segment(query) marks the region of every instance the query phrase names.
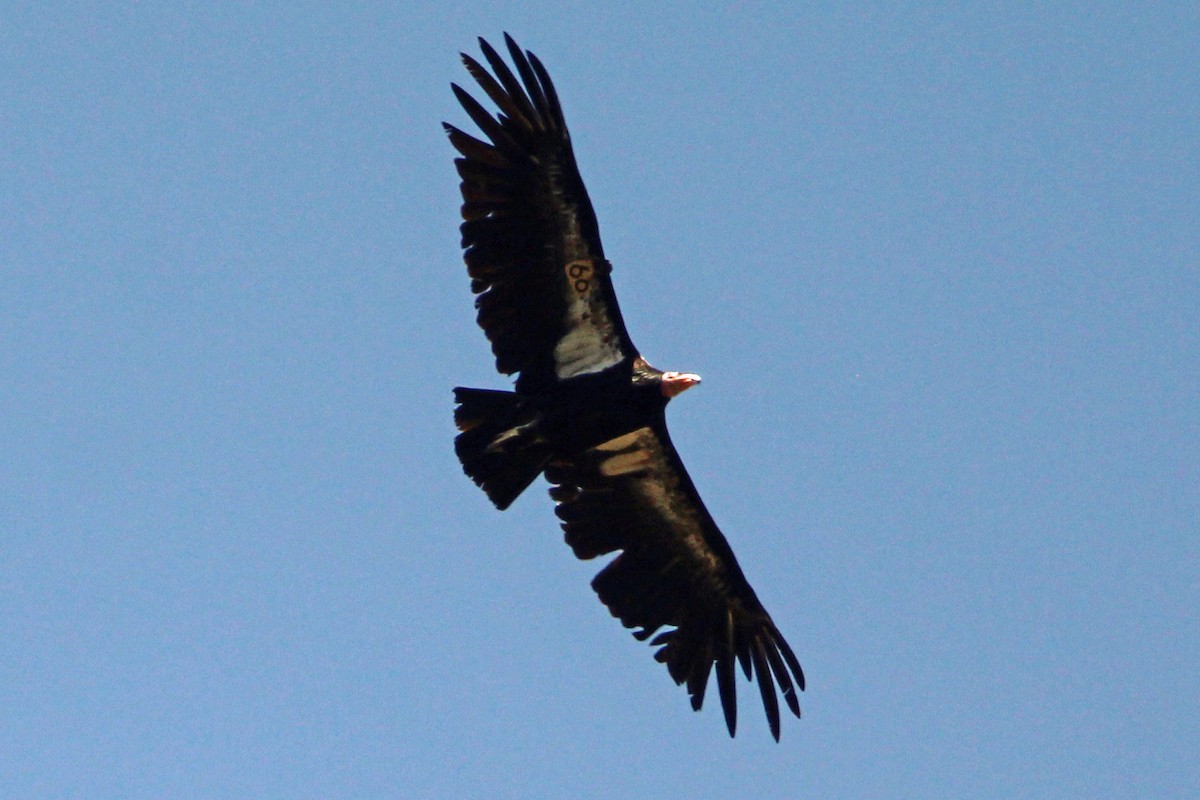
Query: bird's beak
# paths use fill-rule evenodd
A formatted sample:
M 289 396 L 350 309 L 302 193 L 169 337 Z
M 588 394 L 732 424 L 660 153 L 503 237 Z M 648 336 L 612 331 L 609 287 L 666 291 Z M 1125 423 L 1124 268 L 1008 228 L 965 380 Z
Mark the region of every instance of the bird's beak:
M 692 373 L 666 372 L 662 375 L 661 386 L 663 395 L 669 399 L 674 397 L 686 390 L 701 383 L 701 379 L 699 375 Z

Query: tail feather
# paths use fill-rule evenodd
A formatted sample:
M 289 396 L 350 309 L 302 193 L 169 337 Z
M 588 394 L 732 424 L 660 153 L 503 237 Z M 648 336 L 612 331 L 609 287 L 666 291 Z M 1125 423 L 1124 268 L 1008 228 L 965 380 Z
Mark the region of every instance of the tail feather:
M 460 432 L 455 441 L 455 449 L 466 473 L 488 496 L 499 509 L 505 509 L 530 485 L 543 470 L 551 455 L 550 446 L 538 436 L 538 417 L 534 413 L 520 407 L 520 397 L 515 392 L 459 387 L 454 389 L 456 403 L 455 420 Z

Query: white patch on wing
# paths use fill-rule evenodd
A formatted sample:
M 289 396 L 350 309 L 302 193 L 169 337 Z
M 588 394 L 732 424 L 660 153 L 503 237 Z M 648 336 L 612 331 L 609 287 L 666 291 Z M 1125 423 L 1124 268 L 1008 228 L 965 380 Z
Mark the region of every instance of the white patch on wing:
M 649 430 L 644 428 L 618 437 L 593 448 L 597 451 L 607 454 L 599 464 L 599 472 L 607 478 L 644 472 L 652 466 L 653 453 L 645 445 L 641 435 Z
M 593 449 L 605 452 L 614 452 L 623 450 L 636 443 L 643 431 L 648 431 L 648 428 L 639 428 L 639 429 L 612 439 L 597 446 Z
M 645 450 L 633 450 L 635 451 L 620 454 L 612 457 L 603 462 L 600 468 L 601 474 L 610 477 L 641 472 L 647 469 L 651 463 L 651 454 Z
M 599 372 L 620 363 L 624 357 L 618 346 L 598 330 L 590 325 L 590 321 L 571 319 L 572 328 L 555 346 L 554 355 L 556 367 L 555 371 L 558 378 L 565 379 L 579 375 Z
M 564 268 L 567 291 L 566 333 L 556 344 L 554 352 L 556 377 L 566 379 L 579 375 L 599 372 L 620 363 L 624 358 L 602 304 L 594 301 L 592 290 L 595 284 L 597 262 L 590 259 L 580 259 L 568 263 Z M 607 262 L 599 262 L 603 269 L 607 269 Z

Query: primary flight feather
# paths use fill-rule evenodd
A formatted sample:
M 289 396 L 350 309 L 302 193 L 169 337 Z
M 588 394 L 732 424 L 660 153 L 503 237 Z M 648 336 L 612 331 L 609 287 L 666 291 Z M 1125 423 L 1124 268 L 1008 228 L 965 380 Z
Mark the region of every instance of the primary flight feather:
M 465 471 L 500 509 L 506 508 L 542 473 L 548 479 L 567 543 L 583 560 L 618 552 L 591 583 L 603 602 L 639 640 L 648 640 L 676 683 L 686 685 L 694 709 L 700 710 L 713 668 L 728 731 L 735 734 L 737 714 L 735 660 L 757 682 L 772 735 L 780 738 L 779 693 L 792 714 L 800 716 L 797 692 L 805 687 L 798 661 L 745 578 L 728 543 L 706 509 L 668 436 L 664 411 L 670 399 L 701 381 L 695 374 L 657 370 L 647 362 L 632 343 L 619 310 L 594 213 L 576 163 L 557 93 L 541 61 L 504 35 L 514 71 L 487 41 L 478 40 L 489 70 L 469 55 L 461 56 L 468 71 L 498 111 L 492 113 L 461 87 L 452 84 L 453 92 L 486 141 L 445 123 L 445 128 L 456 151 L 463 199 L 462 245 L 481 327 L 490 341 L 499 372 L 516 376 L 515 391 L 455 388 L 456 451 Z

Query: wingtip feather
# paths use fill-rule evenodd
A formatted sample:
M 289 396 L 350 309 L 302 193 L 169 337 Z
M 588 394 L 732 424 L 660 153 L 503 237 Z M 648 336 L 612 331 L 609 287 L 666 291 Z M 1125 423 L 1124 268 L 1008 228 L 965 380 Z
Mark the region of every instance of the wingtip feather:
M 763 643 L 760 638 L 755 638 L 751 654 L 759 686 L 760 693 L 771 732 L 775 740 L 779 742 L 781 725 L 777 694 Z

